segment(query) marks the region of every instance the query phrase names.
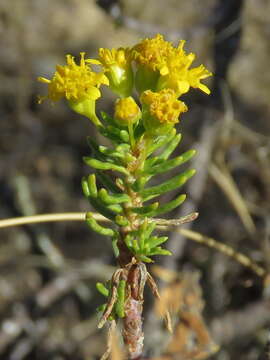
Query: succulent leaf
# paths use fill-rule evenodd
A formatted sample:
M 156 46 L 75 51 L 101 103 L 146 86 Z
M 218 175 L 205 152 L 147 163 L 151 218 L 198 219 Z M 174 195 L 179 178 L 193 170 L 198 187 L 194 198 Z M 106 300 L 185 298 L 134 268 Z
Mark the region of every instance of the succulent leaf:
M 86 215 L 86 222 L 92 230 L 102 235 L 110 236 L 114 236 L 115 235 L 115 231 L 113 229 L 102 227 L 104 226 L 99 225 L 95 219 L 93 217 L 92 213 L 88 212 Z
M 95 169 L 102 170 L 112 170 L 120 172 L 126 175 L 128 175 L 129 174 L 127 170 L 124 167 L 107 162 L 103 162 L 94 158 L 88 157 L 83 157 L 84 162 L 88 165 Z
M 98 195 L 101 200 L 106 204 L 110 205 L 113 204 L 118 204 L 128 202 L 130 201 L 130 197 L 126 194 L 120 194 L 116 193 L 112 194 L 109 194 L 105 188 L 103 188 L 99 190 Z
M 109 296 L 109 291 L 106 286 L 102 283 L 101 282 L 97 282 L 96 285 L 97 290 L 104 296 L 107 297 Z
M 186 197 L 185 193 L 180 195 L 175 198 L 175 199 L 167 203 L 160 206 L 155 210 L 153 210 L 150 214 L 149 212 L 149 216 L 153 216 L 152 217 L 166 213 L 171 211 L 180 205 L 185 201 Z
M 195 150 L 190 150 L 175 158 L 165 161 L 164 159 L 164 161 L 153 166 L 146 170 L 143 174 L 151 175 L 152 176 L 169 171 L 183 164 L 193 157 L 196 153 Z
M 185 184 L 186 181 L 194 175 L 196 171 L 193 169 L 189 169 L 182 173 L 159 185 L 147 188 L 141 191 L 141 195 L 144 199 L 145 201 L 162 194 L 172 190 L 174 190 L 180 187 Z

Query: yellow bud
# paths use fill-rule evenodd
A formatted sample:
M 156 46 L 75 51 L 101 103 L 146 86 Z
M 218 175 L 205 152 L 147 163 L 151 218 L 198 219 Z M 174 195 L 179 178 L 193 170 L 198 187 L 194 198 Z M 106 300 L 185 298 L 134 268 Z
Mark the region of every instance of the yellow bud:
M 132 97 L 128 97 L 126 98 L 122 98 L 117 100 L 115 104 L 115 108 L 114 117 L 117 122 L 121 125 L 127 126 L 136 122 L 141 118 L 141 111 L 139 107 Z

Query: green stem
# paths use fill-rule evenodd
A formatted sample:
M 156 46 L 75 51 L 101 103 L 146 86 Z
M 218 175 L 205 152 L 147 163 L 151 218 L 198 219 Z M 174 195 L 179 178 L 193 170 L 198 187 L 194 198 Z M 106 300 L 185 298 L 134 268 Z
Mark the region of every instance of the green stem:
M 134 132 L 133 128 L 133 124 L 130 122 L 129 121 L 128 126 L 130 140 L 131 148 L 134 149 L 135 145 Z

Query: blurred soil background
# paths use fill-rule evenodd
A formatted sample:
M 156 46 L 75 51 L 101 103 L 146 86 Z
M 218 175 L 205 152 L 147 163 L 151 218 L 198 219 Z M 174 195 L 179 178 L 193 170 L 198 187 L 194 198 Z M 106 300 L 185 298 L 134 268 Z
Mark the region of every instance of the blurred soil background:
M 87 211 L 91 208 L 83 197 L 80 185 L 81 177 L 90 171 L 83 165 L 82 156 L 89 154 L 85 135 L 97 136 L 91 124 L 70 111 L 63 101 L 53 106 L 48 103 L 37 105 L 37 95 L 45 93 L 45 86 L 36 82 L 37 76 L 51 77 L 57 63 L 63 64 L 67 53 L 77 55 L 84 50 L 89 57 L 96 57 L 98 47 L 131 46 L 142 38 L 161 33 L 174 43 L 186 38 L 186 49 L 197 54 L 197 65 L 204 63 L 214 74 L 209 83 L 213 93 L 208 97 L 196 90 L 184 98 L 190 109 L 179 125 L 184 137 L 176 153 L 195 147 L 199 153 L 192 162 L 198 173 L 185 187 L 189 200 L 170 217 L 175 218 L 198 210 L 201 216 L 188 227 L 248 255 L 268 271 L 270 260 L 270 136 L 270 0 L 58 0 L 0 0 L 0 219 L 43 213 Z M 95 308 L 103 302 L 95 289 L 95 282 L 109 279 L 115 263 L 109 241 L 94 234 L 81 222 L 40 224 L 0 229 L 0 360 L 91 360 L 98 359 L 106 348 L 106 330 L 98 332 Z M 266 280 L 224 254 L 184 237 L 176 231 L 171 231 L 168 247 L 174 251 L 174 256 L 156 260 L 158 265 L 153 271 L 164 291 L 163 297 L 172 308 L 176 333 L 170 340 L 159 317 L 163 308 L 154 307 L 149 293 L 145 312 L 145 358 L 165 360 L 197 359 L 234 360 L 270 360 L 266 345 L 269 336 L 270 316 L 269 291 Z M 98 108 L 111 112 L 114 98 L 105 90 L 104 98 L 98 102 Z

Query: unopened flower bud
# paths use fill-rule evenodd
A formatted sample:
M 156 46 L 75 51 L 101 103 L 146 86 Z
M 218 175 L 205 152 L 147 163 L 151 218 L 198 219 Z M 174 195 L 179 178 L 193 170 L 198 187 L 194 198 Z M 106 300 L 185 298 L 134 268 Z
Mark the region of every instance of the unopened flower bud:
M 141 112 L 140 108 L 131 96 L 126 98 L 118 99 L 115 104 L 115 108 L 114 117 L 115 119 L 120 125 L 125 126 L 136 123 L 141 117 Z

